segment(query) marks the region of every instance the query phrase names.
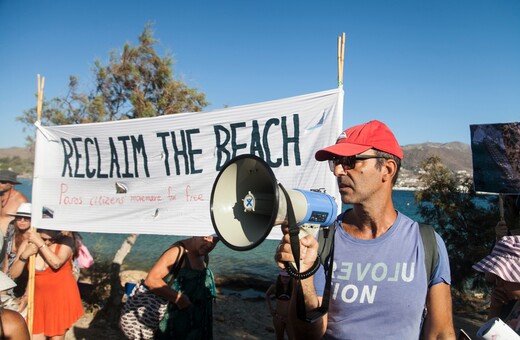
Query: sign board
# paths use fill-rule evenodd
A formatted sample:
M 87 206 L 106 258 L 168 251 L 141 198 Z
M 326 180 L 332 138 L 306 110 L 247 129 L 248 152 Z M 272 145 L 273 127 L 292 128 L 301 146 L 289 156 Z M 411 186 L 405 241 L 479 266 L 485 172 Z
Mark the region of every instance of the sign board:
M 33 202 L 32 223 L 37 228 L 104 233 L 126 233 L 177 235 L 206 235 L 214 233 L 210 218 L 210 198 L 214 180 L 227 161 L 241 154 L 253 154 L 265 160 L 273 170 L 278 181 L 288 188 L 297 188 L 307 190 L 323 188 L 331 195 L 337 196 L 337 184 L 326 163 L 315 161 L 314 154 L 319 149 L 334 143 L 342 129 L 343 89 L 331 90 L 278 100 L 199 113 L 182 113 L 166 116 L 99 123 L 44 127 L 38 124 L 32 198 Z

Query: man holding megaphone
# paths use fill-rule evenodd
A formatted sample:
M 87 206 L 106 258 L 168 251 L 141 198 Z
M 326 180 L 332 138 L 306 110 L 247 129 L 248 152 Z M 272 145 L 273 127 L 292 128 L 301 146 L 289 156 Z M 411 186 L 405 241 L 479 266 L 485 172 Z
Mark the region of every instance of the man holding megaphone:
M 317 161 L 328 161 L 332 172 L 337 178 L 341 199 L 344 204 L 351 204 L 352 208 L 338 216 L 332 242 L 333 262 L 331 279 L 327 280 L 322 267 L 312 276 L 295 281 L 295 291 L 300 293 L 293 294 L 289 322 L 297 339 L 323 338 L 336 339 L 418 339 L 423 328 L 425 339 L 455 339 L 452 317 L 451 282 L 448 256 L 443 240 L 436 232 L 432 238 L 436 255 L 436 262 L 429 278 L 425 263 L 427 246 L 423 240 L 418 223 L 395 210 L 392 200 L 392 192 L 400 167 L 403 153 L 393 134 L 385 124 L 376 120 L 346 129 L 339 137 L 336 144 L 318 151 L 315 155 Z M 313 272 L 317 259 L 319 246 L 315 237 L 307 236 L 300 239 L 300 272 Z M 277 249 L 275 258 L 281 268 L 285 268 L 287 263 L 295 263 L 288 226 L 281 226 L 285 235 Z M 316 318 L 307 319 L 299 317 L 301 309 L 310 314 L 321 307 L 328 294 L 328 311 Z M 330 293 L 324 294 L 326 283 L 330 280 Z

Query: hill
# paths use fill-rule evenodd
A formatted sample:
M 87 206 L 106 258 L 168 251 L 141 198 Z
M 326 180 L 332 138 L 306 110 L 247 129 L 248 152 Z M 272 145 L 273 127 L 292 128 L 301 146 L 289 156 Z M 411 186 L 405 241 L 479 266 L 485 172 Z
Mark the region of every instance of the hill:
M 472 172 L 472 158 L 470 145 L 459 142 L 443 143 L 431 143 L 413 144 L 402 146 L 404 156 L 400 178 L 398 185 L 400 187 L 413 187 L 419 174 L 420 165 L 423 160 L 433 156 L 438 156 L 445 165 L 453 171 L 460 172 L 464 172 L 471 176 Z M 23 177 L 31 176 L 32 168 L 32 162 L 34 158 L 34 153 L 30 150 L 26 148 L 0 148 L 0 169 L 11 168 Z
M 18 157 L 21 159 L 26 160 L 30 160 L 32 161 L 34 157 L 34 153 L 29 149 L 28 148 L 16 147 L 12 147 L 10 148 L 0 148 L 0 159 L 7 158 L 11 158 Z
M 416 190 L 420 185 L 418 182 L 420 168 L 420 164 L 426 159 L 435 156 L 439 157 L 442 163 L 451 170 L 465 176 L 472 176 L 472 155 L 470 145 L 459 142 L 443 143 L 429 143 L 413 144 L 402 146 L 404 155 L 400 174 L 397 181 L 395 188 L 405 190 Z
M 441 160 L 443 164 L 453 171 L 465 171 L 471 174 L 472 170 L 472 157 L 470 145 L 459 142 L 443 143 L 429 143 L 413 144 L 402 146 L 404 157 L 402 167 L 415 172 L 419 170 L 420 164 L 423 160 L 433 156 L 438 156 Z
M 27 148 L 14 147 L 12 148 L 8 148 L 0 149 L 0 169 L 9 169 L 14 171 L 19 174 L 19 177 L 24 178 L 28 178 L 32 177 L 32 173 L 34 156 L 34 152 Z

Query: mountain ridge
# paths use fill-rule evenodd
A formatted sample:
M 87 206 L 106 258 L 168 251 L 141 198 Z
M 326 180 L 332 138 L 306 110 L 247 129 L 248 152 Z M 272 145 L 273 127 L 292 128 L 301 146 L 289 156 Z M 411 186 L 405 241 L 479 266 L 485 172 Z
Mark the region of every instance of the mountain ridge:
M 441 162 L 451 170 L 455 172 L 465 172 L 472 175 L 472 157 L 470 145 L 460 142 L 439 143 L 431 142 L 411 144 L 401 146 L 404 154 L 402 165 L 401 177 L 406 177 L 410 176 L 417 177 L 419 173 L 421 162 L 429 157 L 436 156 L 440 158 Z M 34 158 L 34 152 L 28 148 L 20 147 L 12 147 L 10 148 L 0 148 L 0 160 L 4 160 L 0 164 L 0 168 L 7 168 L 10 159 L 17 158 L 27 163 L 31 163 Z

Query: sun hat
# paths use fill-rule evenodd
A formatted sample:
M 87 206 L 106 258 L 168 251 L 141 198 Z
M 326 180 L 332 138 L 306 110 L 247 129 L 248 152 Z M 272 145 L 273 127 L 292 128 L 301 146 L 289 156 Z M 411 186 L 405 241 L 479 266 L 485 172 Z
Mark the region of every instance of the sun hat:
M 18 217 L 16 216 L 22 217 L 26 217 L 31 218 L 31 203 L 22 203 L 18 208 L 16 212 L 17 213 L 8 213 L 8 215 Z
M 9 182 L 13 184 L 21 184 L 21 183 L 17 181 L 17 173 L 14 172 L 10 170 L 0 170 L 0 181 Z
M 401 159 L 403 158 L 403 152 L 391 130 L 383 123 L 377 120 L 373 120 L 366 123 L 351 127 L 341 133 L 335 144 L 320 150 L 316 152 L 315 159 L 319 161 L 323 161 L 331 159 L 336 156 L 353 156 L 361 153 L 373 148 L 385 152 L 389 153 Z
M 490 255 L 487 256 L 477 263 L 473 265 L 473 269 L 484 273 L 491 272 L 506 281 L 520 283 L 520 236 L 504 236 L 496 243 Z

